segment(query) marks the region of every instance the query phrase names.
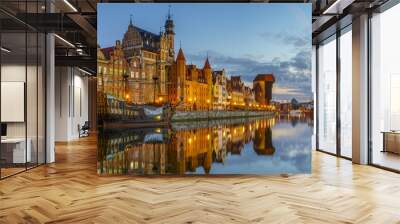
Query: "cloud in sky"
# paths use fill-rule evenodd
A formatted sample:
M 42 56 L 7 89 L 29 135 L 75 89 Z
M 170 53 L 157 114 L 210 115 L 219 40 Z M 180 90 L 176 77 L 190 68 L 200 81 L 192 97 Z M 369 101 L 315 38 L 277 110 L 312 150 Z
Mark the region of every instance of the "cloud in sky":
M 212 51 L 208 51 L 208 53 L 213 69 L 220 69 L 225 68 L 230 76 L 233 75 L 240 75 L 247 84 L 251 84 L 256 75 L 262 73 L 273 73 L 276 80 L 274 87 L 274 98 L 278 100 L 289 100 L 294 97 L 300 100 L 309 100 L 312 98 L 311 87 L 311 50 L 301 50 L 293 57 L 287 60 L 282 60 L 278 58 L 275 58 L 270 61 L 262 61 L 257 60 L 257 57 L 249 57 L 245 55 L 242 57 L 234 57 L 228 56 Z M 204 62 L 207 52 L 203 52 L 198 54 L 187 54 L 187 62 L 196 64 L 202 66 Z
M 199 52 L 195 54 L 191 53 L 187 54 L 188 63 L 193 63 L 202 66 L 208 53 L 211 63 L 214 69 L 220 69 L 225 68 L 230 76 L 239 74 L 247 85 L 252 86 L 252 81 L 257 74 L 264 73 L 273 73 L 276 79 L 273 91 L 273 96 L 275 100 L 288 100 L 295 98 L 301 101 L 312 100 L 311 83 L 311 36 L 302 34 L 297 35 L 289 32 L 281 32 L 277 33 L 269 32 L 263 32 L 258 35 L 268 42 L 273 42 L 286 45 L 295 54 L 287 59 L 276 57 L 270 60 L 266 59 L 264 54 L 258 54 L 244 53 L 242 57 L 235 57 L 226 55 L 212 50 Z
M 299 100 L 312 100 L 311 86 L 311 4 L 196 4 L 195 8 L 191 2 L 186 4 L 172 4 L 173 19 L 175 24 L 175 51 L 178 51 L 181 42 L 188 62 L 203 67 L 207 53 L 210 57 L 211 66 L 215 69 L 220 69 L 224 68 L 228 71 L 228 75 L 240 75 L 246 83 L 251 85 L 254 77 L 259 73 L 272 73 L 276 76 L 273 98 L 280 100 L 289 100 L 294 97 Z M 134 13 L 134 24 L 144 29 L 157 33 L 160 27 L 164 25 L 165 19 L 169 4 L 98 4 L 98 39 L 100 46 L 105 47 L 113 45 L 117 39 L 121 39 L 128 26 L 130 15 Z
M 297 48 L 303 48 L 308 47 L 311 43 L 311 39 L 310 35 L 305 35 L 303 34 L 297 35 L 287 32 L 282 32 L 284 31 L 277 33 L 267 32 L 263 32 L 259 34 L 260 37 L 267 41 L 278 41 L 284 44 L 290 45 Z

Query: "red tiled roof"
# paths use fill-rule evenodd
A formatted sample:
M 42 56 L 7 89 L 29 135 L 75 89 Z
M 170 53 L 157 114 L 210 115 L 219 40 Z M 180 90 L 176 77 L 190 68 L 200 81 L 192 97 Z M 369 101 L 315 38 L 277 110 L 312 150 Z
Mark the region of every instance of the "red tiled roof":
M 275 82 L 275 79 L 273 74 L 258 74 L 253 81 L 262 81 Z

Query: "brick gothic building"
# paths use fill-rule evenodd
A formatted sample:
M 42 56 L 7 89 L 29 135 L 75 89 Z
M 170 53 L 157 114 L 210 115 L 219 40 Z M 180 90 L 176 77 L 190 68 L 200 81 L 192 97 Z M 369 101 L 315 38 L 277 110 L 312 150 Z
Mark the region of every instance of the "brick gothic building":
M 171 67 L 169 73 L 169 79 L 170 83 L 169 88 L 169 101 L 179 109 L 188 110 L 208 110 L 212 109 L 212 87 L 213 89 L 212 71 L 208 57 L 202 69 L 197 68 L 196 65 L 186 65 L 186 60 L 182 49 L 179 49 L 176 61 Z
M 106 79 L 110 79 L 115 82 L 109 84 L 111 87 L 106 87 L 107 83 L 105 85 L 105 92 L 113 95 L 118 98 L 122 98 L 131 103 L 141 104 L 152 103 L 154 102 L 159 103 L 165 102 L 167 99 L 168 84 L 167 79 L 169 68 L 174 61 L 174 24 L 169 14 L 165 24 L 165 32 L 161 32 L 156 34 L 147 31 L 133 25 L 132 18 L 123 37 L 122 44 L 118 40 L 115 47 L 105 48 L 101 50 L 105 57 L 105 59 L 110 61 L 118 59 L 117 67 L 118 77 L 113 74 L 114 69 L 108 70 L 103 74 Z M 113 91 L 107 91 L 112 87 Z M 122 67 L 121 71 L 118 67 Z
M 272 97 L 272 90 L 273 84 L 275 81 L 275 77 L 271 74 L 258 74 L 254 80 L 253 81 L 253 88 L 255 92 L 255 101 L 260 105 L 269 105 Z
M 97 56 L 98 60 L 98 71 L 99 75 L 98 77 L 99 81 L 102 85 L 101 87 L 104 93 L 111 95 L 119 99 L 126 100 L 126 76 L 128 68 L 128 64 L 125 58 L 120 41 L 116 41 L 115 47 L 104 48 L 99 51 Z
M 214 72 L 215 79 L 213 83 L 213 72 L 207 56 L 203 68 L 198 68 L 193 64 L 187 65 L 183 51 L 180 47 L 176 60 L 174 48 L 174 23 L 169 14 L 164 26 L 165 31 L 157 34 L 144 30 L 134 25 L 131 19 L 122 41 L 117 40 L 115 46 L 98 50 L 99 87 L 104 93 L 133 104 L 150 104 L 154 103 L 161 104 L 169 102 L 179 110 L 196 110 L 201 111 L 226 108 L 239 109 L 261 105 L 268 105 L 272 95 L 272 85 L 275 80 L 272 74 L 259 74 L 253 82 L 253 90 L 245 86 L 239 76 L 233 76 L 229 80 L 224 72 Z

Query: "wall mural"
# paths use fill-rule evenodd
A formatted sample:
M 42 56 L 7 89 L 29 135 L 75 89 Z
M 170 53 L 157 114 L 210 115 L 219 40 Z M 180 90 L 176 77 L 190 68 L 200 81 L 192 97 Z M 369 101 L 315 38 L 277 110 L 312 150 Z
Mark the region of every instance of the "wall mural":
M 313 132 L 313 96 L 311 89 L 311 4 L 158 4 L 154 3 L 140 4 L 133 3 L 113 4 L 98 4 L 98 9 L 97 94 L 99 137 L 98 146 L 98 171 L 99 175 L 128 174 L 144 175 L 185 174 L 264 174 L 309 173 L 311 169 L 311 139 Z

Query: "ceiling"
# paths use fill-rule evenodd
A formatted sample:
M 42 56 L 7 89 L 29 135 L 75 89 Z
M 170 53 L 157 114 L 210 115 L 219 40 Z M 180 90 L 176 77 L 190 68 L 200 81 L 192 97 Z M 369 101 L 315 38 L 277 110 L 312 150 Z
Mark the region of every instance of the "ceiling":
M 167 0 L 146 1 L 129 0 L 47 0 L 47 6 L 45 0 L 1 0 L 0 5 L 0 20 L 1 30 L 6 33 L 8 32 L 12 33 L 25 32 L 24 30 L 44 32 L 55 32 L 60 38 L 56 38 L 56 65 L 73 65 L 85 67 L 92 71 L 96 71 L 96 55 L 97 41 L 96 37 L 97 23 L 97 16 L 96 7 L 97 3 L 136 2 L 172 2 Z M 346 21 L 351 22 L 351 17 L 366 11 L 377 7 L 388 0 L 266 0 L 252 0 L 251 2 L 290 3 L 311 3 L 313 15 L 312 20 L 312 30 L 313 44 L 335 32 L 337 24 L 346 25 Z M 249 2 L 244 0 L 219 1 L 205 0 L 207 2 Z M 185 2 L 182 0 L 177 0 L 173 2 Z M 345 22 L 338 23 L 339 19 Z

